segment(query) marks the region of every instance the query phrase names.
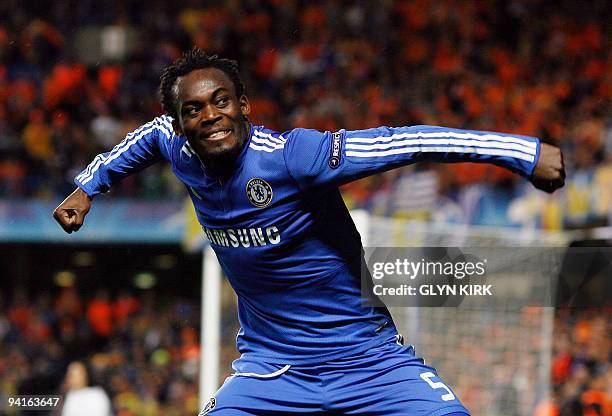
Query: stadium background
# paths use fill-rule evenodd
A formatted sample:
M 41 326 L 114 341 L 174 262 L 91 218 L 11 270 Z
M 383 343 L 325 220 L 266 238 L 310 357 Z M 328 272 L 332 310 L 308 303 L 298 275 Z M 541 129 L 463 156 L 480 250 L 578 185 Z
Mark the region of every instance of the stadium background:
M 74 187 L 71 180 L 95 155 L 119 142 L 126 133 L 161 112 L 156 91 L 161 70 L 192 45 L 239 60 L 253 108 L 253 122 L 281 130 L 299 126 L 330 130 L 389 125 L 432 124 L 534 135 L 563 148 L 568 171 L 567 187 L 551 196 L 535 191 L 525 181 L 495 167 L 483 165 L 421 165 L 399 169 L 346 186 L 343 192 L 348 205 L 391 220 L 395 231 L 406 229 L 406 243 L 428 243 L 428 230 L 442 230 L 440 243 L 456 242 L 457 233 L 501 245 L 508 234 L 546 240 L 552 236 L 596 235 L 600 244 L 609 244 L 612 213 L 612 52 L 609 2 L 513 0 L 499 1 L 246 1 L 173 3 L 164 1 L 2 1 L 0 7 L 0 396 L 60 392 L 67 364 L 74 359 L 85 360 L 112 400 L 116 415 L 193 415 L 197 409 L 200 254 L 184 249 L 191 241 L 184 191 L 162 163 L 122 182 L 107 196 L 98 197 L 86 226 L 77 235 L 65 236 L 51 218 L 51 211 Z M 480 311 L 472 318 L 437 324 L 422 311 L 418 352 L 433 362 L 475 415 L 612 415 L 611 310 L 557 310 L 545 320 L 546 310 L 522 310 L 518 314 L 497 316 Z M 233 340 L 236 329 L 233 294 L 224 287 L 222 369 L 236 356 Z M 525 387 L 524 366 L 549 356 L 545 375 L 551 385 L 544 393 Z M 484 363 L 483 355 L 496 363 L 490 380 L 465 376 Z M 549 345 L 539 337 L 547 321 L 553 327 Z M 526 342 L 536 358 L 528 359 L 518 340 Z

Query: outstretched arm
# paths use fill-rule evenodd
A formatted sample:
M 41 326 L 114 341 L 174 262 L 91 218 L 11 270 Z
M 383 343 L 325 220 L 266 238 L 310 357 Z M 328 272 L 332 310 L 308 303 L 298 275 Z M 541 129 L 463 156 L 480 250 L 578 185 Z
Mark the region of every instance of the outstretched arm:
M 75 184 L 79 187 L 63 201 L 54 211 L 53 216 L 67 233 L 78 231 L 91 207 L 91 201 L 96 195 L 107 191 L 116 183 L 125 177 L 142 169 L 162 159 L 170 159 L 170 142 L 172 138 L 171 118 L 167 116 L 160 116 L 127 135 L 125 139 L 109 152 L 99 154 L 75 179 Z
M 398 128 L 382 127 L 357 131 L 319 132 L 314 130 L 296 129 L 286 134 L 287 142 L 284 148 L 285 158 L 289 171 L 303 189 L 338 186 L 363 177 L 420 161 L 492 163 L 504 167 L 530 179 L 537 188 L 551 192 L 563 185 L 565 175 L 560 151 L 555 147 L 543 144 L 535 137 L 492 132 L 456 129 L 443 127 L 418 125 Z

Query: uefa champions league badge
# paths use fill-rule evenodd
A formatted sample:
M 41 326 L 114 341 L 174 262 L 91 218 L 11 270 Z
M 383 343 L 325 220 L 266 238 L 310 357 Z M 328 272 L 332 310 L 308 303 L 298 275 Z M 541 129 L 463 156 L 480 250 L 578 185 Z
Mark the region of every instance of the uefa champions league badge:
M 342 149 L 342 135 L 339 131 L 332 134 L 330 150 L 330 155 L 328 163 L 332 169 L 337 169 L 340 165 L 341 161 Z
M 258 208 L 263 208 L 267 206 L 271 202 L 273 195 L 272 188 L 269 183 L 262 179 L 258 178 L 254 178 L 249 180 L 246 187 L 246 191 L 249 202 L 254 206 Z
M 203 416 L 207 414 L 215 408 L 216 404 L 216 400 L 213 396 L 206 404 L 204 408 L 202 410 L 198 415 L 199 416 Z

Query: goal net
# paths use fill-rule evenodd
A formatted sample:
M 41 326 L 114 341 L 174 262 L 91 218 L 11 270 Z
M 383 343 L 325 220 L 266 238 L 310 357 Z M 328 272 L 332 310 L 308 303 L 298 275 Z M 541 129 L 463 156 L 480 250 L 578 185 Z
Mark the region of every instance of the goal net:
M 414 345 L 417 355 L 424 358 L 426 364 L 435 368 L 446 383 L 452 387 L 462 401 L 474 415 L 532 415 L 538 402 L 551 395 L 550 373 L 554 311 L 553 307 L 540 307 L 516 306 L 507 296 L 504 302 L 494 303 L 476 298 L 455 307 L 389 307 L 394 319 L 407 344 Z M 355 217 L 366 247 L 486 247 L 490 248 L 543 247 L 567 247 L 566 237 L 560 233 L 525 232 L 516 230 L 484 227 L 441 225 L 370 216 L 362 212 Z M 508 280 L 514 285 L 522 285 L 524 291 L 539 291 L 537 276 L 509 275 Z

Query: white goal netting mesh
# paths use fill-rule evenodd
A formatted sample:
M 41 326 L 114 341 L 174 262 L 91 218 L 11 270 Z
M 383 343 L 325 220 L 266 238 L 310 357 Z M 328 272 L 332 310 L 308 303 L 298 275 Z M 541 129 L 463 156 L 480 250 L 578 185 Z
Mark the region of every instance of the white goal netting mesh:
M 550 369 L 554 312 L 553 307 L 512 307 L 508 302 L 497 304 L 472 301 L 459 307 L 395 307 L 390 309 L 395 321 L 406 342 L 415 346 L 417 355 L 423 357 L 428 365 L 435 367 L 445 382 L 452 387 L 462 401 L 475 416 L 532 415 L 539 401 L 550 394 Z M 555 247 L 568 245 L 564 234 L 527 232 L 495 228 L 440 225 L 358 215 L 356 219 L 367 247 Z M 533 290 L 537 290 L 536 279 L 522 279 L 522 285 L 533 283 Z

